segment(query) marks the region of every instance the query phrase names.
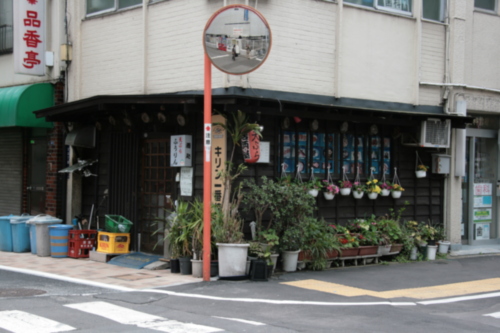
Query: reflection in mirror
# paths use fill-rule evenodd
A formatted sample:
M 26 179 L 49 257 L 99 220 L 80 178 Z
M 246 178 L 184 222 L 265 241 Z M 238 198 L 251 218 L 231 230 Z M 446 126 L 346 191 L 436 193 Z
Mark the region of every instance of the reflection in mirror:
M 246 74 L 256 69 L 264 62 L 268 55 L 271 45 L 271 32 L 268 23 L 261 14 L 251 7 L 243 5 L 231 5 L 223 8 L 216 12 L 208 22 L 204 34 L 204 45 L 205 51 L 214 66 L 220 70 L 229 74 Z

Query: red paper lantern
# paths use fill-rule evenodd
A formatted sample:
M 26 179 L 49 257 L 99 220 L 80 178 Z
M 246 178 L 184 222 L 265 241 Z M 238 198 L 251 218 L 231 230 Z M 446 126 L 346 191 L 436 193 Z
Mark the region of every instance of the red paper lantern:
M 260 136 L 256 133 L 254 131 L 250 131 L 247 135 L 242 138 L 241 143 L 243 154 L 243 156 L 245 163 L 255 163 L 259 160 L 260 156 Z

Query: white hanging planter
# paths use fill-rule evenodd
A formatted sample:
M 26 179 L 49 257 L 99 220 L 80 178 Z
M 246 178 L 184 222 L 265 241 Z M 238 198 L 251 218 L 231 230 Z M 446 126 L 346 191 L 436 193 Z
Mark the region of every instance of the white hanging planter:
M 335 195 L 332 193 L 323 192 L 324 198 L 327 200 L 333 200 Z
M 386 197 L 390 195 L 391 193 L 392 192 L 388 189 L 382 189 L 380 195 L 384 197 Z
M 379 194 L 375 192 L 371 192 L 367 194 L 369 199 L 373 200 L 377 199 L 378 195 Z
M 417 170 L 416 172 L 415 170 L 416 178 L 425 178 L 426 176 L 426 171 L 422 170 Z
M 316 197 L 318 196 L 319 190 L 317 189 L 310 189 L 308 192 L 311 196 Z
M 402 191 L 392 191 L 392 197 L 395 199 L 397 199 L 401 197 L 402 193 Z
M 364 193 L 364 192 L 353 191 L 353 195 L 355 199 L 361 199 L 363 197 Z
M 340 191 L 341 195 L 345 196 L 349 196 L 351 192 L 351 188 L 341 188 Z

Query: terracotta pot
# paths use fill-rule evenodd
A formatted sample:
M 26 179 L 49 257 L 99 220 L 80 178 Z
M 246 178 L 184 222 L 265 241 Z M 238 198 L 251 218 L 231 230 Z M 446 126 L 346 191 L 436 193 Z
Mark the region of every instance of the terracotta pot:
M 376 246 L 361 246 L 359 247 L 359 251 L 358 255 L 362 256 L 363 255 L 372 255 L 377 254 L 378 248 L 378 246 L 374 245 Z
M 399 253 L 402 249 L 403 245 L 403 244 L 392 244 L 390 252 L 392 253 L 397 252 Z
M 359 248 L 357 247 L 355 248 L 342 248 L 341 250 L 340 257 L 348 257 L 357 256 L 359 251 Z

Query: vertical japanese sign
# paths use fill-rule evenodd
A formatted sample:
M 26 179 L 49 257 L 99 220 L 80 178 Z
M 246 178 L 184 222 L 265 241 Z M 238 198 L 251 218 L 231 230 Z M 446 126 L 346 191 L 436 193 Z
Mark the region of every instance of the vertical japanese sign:
M 14 67 L 15 73 L 41 76 L 45 75 L 45 70 L 46 20 L 46 11 L 45 0 L 17 0 L 13 2 L 14 4 Z
M 171 137 L 170 162 L 170 166 L 175 167 L 192 167 L 192 135 L 175 135 Z
M 219 125 L 212 125 L 212 198 L 212 202 L 219 205 L 222 204 L 222 200 L 224 192 L 224 185 L 220 173 L 224 171 L 226 166 L 227 152 L 227 134 L 224 128 Z M 226 122 L 225 118 L 219 115 L 214 115 L 212 118 L 213 123 L 221 123 L 225 124 Z

